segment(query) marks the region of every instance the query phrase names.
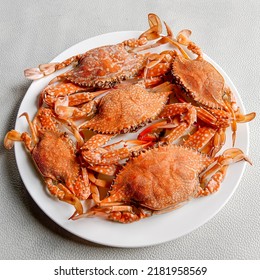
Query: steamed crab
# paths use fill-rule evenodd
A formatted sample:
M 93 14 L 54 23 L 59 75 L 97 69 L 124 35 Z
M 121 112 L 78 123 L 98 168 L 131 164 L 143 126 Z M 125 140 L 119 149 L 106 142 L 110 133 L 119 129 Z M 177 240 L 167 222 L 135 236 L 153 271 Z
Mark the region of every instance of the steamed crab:
M 81 166 L 79 161 L 75 154 L 76 150 L 74 145 L 67 133 L 63 132 L 59 129 L 59 123 L 51 109 L 41 108 L 32 122 L 31 122 L 27 113 L 22 114 L 24 115 L 28 121 L 31 132 L 31 136 L 26 132 L 20 133 L 14 130 L 7 133 L 4 142 L 6 148 L 11 149 L 15 141 L 20 141 L 24 142 L 26 148 L 30 153 L 32 158 L 44 180 L 49 192 L 60 200 L 73 205 L 76 209 L 74 215 L 83 213 L 83 209 L 80 200 L 87 199 L 90 195 L 90 191 L 87 173 L 86 169 Z
M 109 196 L 101 200 L 99 204 L 91 209 L 86 213 L 75 217 L 75 219 L 87 216 L 101 215 L 111 220 L 123 223 L 130 223 L 152 215 L 170 211 L 180 206 L 187 201 L 193 198 L 201 196 L 206 196 L 218 190 L 225 176 L 226 171 L 229 164 L 244 160 L 249 161 L 241 150 L 233 148 L 225 151 L 221 156 L 214 158 L 209 157 L 194 150 L 180 146 L 172 145 L 167 145 L 148 150 L 131 159 L 117 175 L 113 183 Z M 209 167 L 212 163 L 213 167 Z
M 219 109 L 230 113 L 232 119 L 231 124 L 233 132 L 233 144 L 234 146 L 236 135 L 236 122 L 248 122 L 255 118 L 255 112 L 245 115 L 241 114 L 239 107 L 237 105 L 234 95 L 226 83 L 225 79 L 213 65 L 205 59 L 202 50 L 193 42 L 189 38 L 191 31 L 186 29 L 180 31 L 175 38 L 169 26 L 166 23 L 167 32 L 167 36 L 162 36 L 161 41 L 165 43 L 167 42 L 176 47 L 178 51 L 166 50 L 156 57 L 154 61 L 147 65 L 145 70 L 149 73 L 151 77 L 156 76 L 162 76 L 170 72 L 174 78 L 173 82 L 181 87 L 178 91 L 179 95 L 183 96 L 183 93 L 189 96 L 189 100 L 197 106 L 213 109 Z M 187 53 L 187 50 L 191 50 L 192 54 L 197 56 L 195 59 Z
M 147 45 L 148 41 L 154 40 L 161 37 L 162 25 L 159 17 L 154 14 L 149 14 L 148 17 L 150 28 L 139 36 L 137 39 L 129 39 L 117 44 L 98 47 L 90 50 L 82 54 L 78 54 L 59 63 L 54 63 L 42 64 L 35 68 L 25 69 L 25 76 L 30 79 L 35 80 L 51 74 L 70 65 L 74 65 L 73 69 L 66 72 L 56 77 L 53 81 L 65 81 L 63 90 L 66 92 L 66 90 L 71 91 L 70 87 L 71 83 L 83 88 L 109 88 L 113 86 L 117 83 L 129 78 L 137 76 L 144 67 L 146 62 L 147 54 L 141 54 L 140 51 L 156 47 L 165 42 L 158 40 L 157 42 Z M 54 94 L 54 90 L 48 89 L 49 94 Z
M 60 63 L 41 64 L 38 68 L 25 69 L 25 76 L 33 80 L 41 78 L 70 65 L 72 69 L 54 78 L 40 94 L 40 108 L 32 123 L 27 113 L 23 113 L 29 124 L 31 135 L 12 130 L 5 136 L 5 147 L 9 149 L 13 146 L 13 141 L 22 141 L 31 155 L 51 194 L 75 207 L 72 219 L 101 214 L 112 220 L 124 223 L 136 221 L 142 218 L 172 210 L 192 198 L 208 195 L 218 190 L 224 178 L 229 164 L 242 160 L 250 162 L 240 149 L 227 149 L 222 155 L 214 157 L 224 143 L 225 129 L 231 125 L 235 139 L 236 122 L 246 122 L 252 120 L 256 114 L 244 115 L 240 113 L 233 95 L 226 86 L 224 79 L 214 66 L 205 60 L 199 47 L 189 40 L 190 30 L 182 30 L 175 39 L 169 26 L 165 23 L 167 35 L 161 35 L 162 27 L 160 19 L 155 14 L 148 14 L 150 28 L 136 39 L 127 40 L 115 45 L 103 46 L 90 50 L 83 54 L 76 55 Z M 138 139 L 120 141 L 106 146 L 108 141 L 116 135 L 134 132 L 151 121 L 157 122 L 141 132 Z M 109 183 L 98 178 L 97 174 L 103 174 L 115 177 L 108 196 L 102 200 L 100 196 L 98 187 L 107 187 Z M 145 54 L 140 52 L 168 43 L 178 48 L 164 51 L 159 54 Z M 77 149 L 66 134 L 58 129 L 61 124 L 65 124 L 74 135 L 77 141 Z M 92 197 L 96 205 L 84 214 L 81 201 Z M 169 104 L 169 97 L 173 90 L 180 103 Z M 85 122 L 76 127 L 74 120 L 86 118 Z M 196 59 L 188 55 L 186 49 L 197 55 Z M 145 87 L 136 82 L 136 78 L 144 80 Z M 94 134 L 90 139 L 86 135 L 90 130 Z M 183 100 L 183 91 L 185 98 L 189 95 L 190 101 Z M 178 145 L 171 144 L 183 137 Z M 148 40 L 159 40 L 148 45 Z M 122 163 L 122 159 L 129 159 L 126 164 Z M 176 87 L 180 89 L 179 94 L 175 91 Z M 163 137 L 159 132 L 166 131 Z M 191 131 L 195 126 L 197 131 Z
M 249 122 L 255 118 L 255 113 L 253 112 L 244 116 L 237 105 L 234 95 L 228 86 L 227 86 L 223 77 L 213 65 L 203 58 L 203 54 L 200 48 L 193 42 L 188 39 L 191 33 L 191 30 L 183 30 L 178 34 L 177 39 L 179 43 L 184 45 L 198 56 L 196 59 L 188 59 L 178 55 L 173 59 L 172 72 L 173 75 L 177 84 L 181 85 L 184 90 L 195 102 L 206 107 L 209 111 L 214 112 L 215 109 L 220 109 L 223 115 L 228 111 L 231 115 L 231 126 L 233 133 L 232 135 L 233 147 L 235 143 L 237 122 Z
M 92 130 L 98 133 L 107 134 L 116 134 L 134 131 L 139 127 L 157 117 L 164 107 L 168 100 L 168 96 L 172 93 L 172 87 L 168 82 L 159 86 L 149 90 L 145 88 L 142 84 L 133 84 L 125 85 L 117 89 L 112 89 L 103 97 L 97 100 L 95 105 L 96 107 L 96 113 L 92 118 L 79 126 L 80 130 L 83 130 L 87 129 Z

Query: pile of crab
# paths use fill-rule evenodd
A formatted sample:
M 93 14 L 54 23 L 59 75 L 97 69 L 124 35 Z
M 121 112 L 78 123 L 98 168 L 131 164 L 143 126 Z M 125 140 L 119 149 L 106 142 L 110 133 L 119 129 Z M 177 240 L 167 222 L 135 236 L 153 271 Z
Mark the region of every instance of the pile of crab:
M 152 215 L 171 211 L 190 199 L 211 194 L 218 190 L 225 176 L 228 166 L 241 160 L 250 161 L 243 152 L 235 147 L 237 124 L 251 121 L 255 117 L 255 113 L 244 115 L 237 106 L 235 98 L 222 76 L 211 63 L 205 60 L 201 49 L 189 39 L 192 31 L 185 29 L 174 36 L 169 26 L 165 23 L 166 35 L 162 35 L 162 25 L 160 19 L 154 14 L 148 14 L 149 29 L 135 39 L 130 39 L 114 45 L 102 46 L 72 57 L 62 62 L 42 64 L 38 67 L 25 70 L 25 76 L 33 80 L 42 78 L 72 64 L 71 70 L 55 77 L 39 95 L 39 107 L 36 115 L 32 121 L 26 111 L 23 115 L 27 119 L 30 133 L 12 130 L 7 133 L 4 142 L 6 148 L 11 149 L 15 141 L 22 141 L 30 154 L 45 182 L 49 192 L 58 199 L 74 206 L 75 210 L 71 218 L 75 220 L 84 217 L 103 216 L 110 220 L 126 223 L 133 222 Z M 232 146 L 224 152 L 220 151 L 225 143 L 227 128 L 232 130 Z M 164 46 L 164 51 L 156 52 L 158 46 Z M 86 208 L 86 200 L 91 206 Z

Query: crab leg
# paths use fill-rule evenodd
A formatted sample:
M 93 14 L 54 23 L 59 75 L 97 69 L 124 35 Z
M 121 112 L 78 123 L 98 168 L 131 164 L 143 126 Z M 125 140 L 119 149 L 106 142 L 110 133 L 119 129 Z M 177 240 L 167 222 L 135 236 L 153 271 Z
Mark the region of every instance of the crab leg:
M 39 140 L 38 139 L 36 130 L 34 126 L 29 117 L 28 113 L 24 112 L 26 113 L 21 114 L 20 118 L 21 116 L 25 116 L 29 126 L 31 134 L 32 134 L 32 139 L 35 145 Z
M 95 134 L 88 140 L 85 143 L 81 148 L 81 150 L 92 150 L 97 148 L 100 147 L 105 144 L 111 139 L 115 136 L 114 135 L 104 134 Z
M 146 87 L 150 87 L 154 85 L 159 84 L 162 82 L 165 75 L 167 73 L 171 70 L 171 66 L 173 58 L 176 55 L 174 51 L 165 51 L 159 54 L 152 53 L 154 54 L 148 54 L 146 64 L 144 68 L 143 73 L 141 73 L 141 78 L 143 76 Z
M 166 122 L 164 126 L 164 122 L 154 124 L 143 131 L 138 137 L 138 139 L 147 140 L 152 140 L 152 138 L 158 138 L 155 136 L 149 136 L 147 139 L 147 135 L 153 131 L 157 128 L 172 128 L 172 131 L 162 140 L 168 143 L 172 143 L 174 141 L 178 139 L 186 133 L 191 126 L 196 120 L 196 112 L 195 108 L 191 104 L 183 103 L 177 103 L 173 104 L 167 105 L 165 107 L 158 117 L 164 119 L 168 119 L 169 123 Z M 174 117 L 179 116 L 179 120 Z M 148 138 L 152 137 L 151 139 Z
M 168 129 L 168 125 L 167 121 L 160 121 L 162 122 L 158 122 L 152 125 L 151 125 L 142 131 L 138 136 L 138 140 L 145 141 L 156 141 L 158 138 L 158 131 L 159 129 L 163 129 L 167 127 Z M 156 131 L 157 133 L 154 132 Z
M 196 197 L 207 196 L 219 190 L 220 186 L 224 179 L 225 178 L 228 167 L 228 165 L 221 167 L 210 179 L 206 185 L 206 186 L 203 187 L 203 185 L 199 187 L 198 194 L 197 192 Z
M 86 88 L 84 87 L 79 86 L 69 82 L 61 82 L 58 84 L 50 84 L 46 87 L 44 88 L 40 94 L 40 102 L 44 102 L 48 105 L 52 107 L 57 97 L 70 95 L 76 93 L 86 91 Z
M 226 129 L 224 128 L 219 128 L 214 136 L 213 140 L 212 149 L 210 154 L 212 155 L 210 156 L 215 156 L 221 149 L 224 145 L 226 141 L 226 132 L 225 134 Z
M 244 160 L 252 164 L 251 162 L 243 152 L 239 149 L 235 148 L 231 148 L 231 149 L 226 150 L 222 155 L 216 158 L 216 163 L 210 168 L 203 173 L 200 178 L 201 188 L 202 188 L 201 195 L 206 195 L 210 193 L 215 192 L 219 187 L 225 176 L 227 167 L 231 164 L 234 163 Z M 208 189 L 206 191 L 202 191 L 206 189 Z
M 156 39 L 160 37 L 160 33 L 162 32 L 162 26 L 160 18 L 156 15 L 152 13 L 149 13 L 148 16 L 148 20 L 150 27 L 150 29 L 149 29 L 140 35 L 139 38 L 143 38 L 144 37 L 148 39 L 148 40 L 152 40 Z
M 147 45 L 137 48 L 136 48 L 132 51 L 136 52 L 143 51 L 148 49 L 155 48 L 163 44 L 164 44 L 168 43 L 172 41 L 172 44 L 176 46 L 180 51 L 183 55 L 184 57 L 189 58 L 188 56 L 181 46 L 176 42 L 172 40 L 173 34 L 171 30 L 168 25 L 164 22 L 165 28 L 166 26 L 167 36 L 165 36 L 161 35 L 162 29 L 162 25 L 160 20 L 159 17 L 154 14 L 149 14 L 148 16 L 150 27 L 151 28 L 141 34 L 139 38 L 145 38 L 148 40 L 152 40 L 160 38 L 160 39 L 153 44 Z
M 118 166 L 115 164 L 111 164 L 109 165 L 100 165 L 88 166 L 88 169 L 90 169 L 99 173 L 104 174 L 110 176 L 114 176 L 116 173 L 118 169 Z
M 244 115 L 240 113 L 235 113 L 231 106 L 231 104 L 225 100 L 224 101 L 228 109 L 227 111 L 216 109 L 210 109 L 206 110 L 202 108 L 196 107 L 197 111 L 198 118 L 217 129 L 218 127 L 218 131 L 220 135 L 224 133 L 225 133 L 225 129 L 231 126 L 232 134 L 232 144 L 234 147 L 236 137 L 237 125 L 238 122 L 240 122 L 239 119 L 240 118 L 245 120 L 245 122 L 251 121 L 255 117 L 255 113 L 251 113 L 247 115 Z
M 65 119 L 70 118 L 74 120 L 80 119 L 82 118 L 91 116 L 95 111 L 96 106 L 96 102 L 92 100 L 90 102 L 86 103 L 79 107 L 75 107 L 69 106 L 69 97 L 65 96 L 67 97 L 61 97 L 56 100 L 54 108 L 55 112 L 58 116 L 60 118 Z
M 104 148 L 100 148 L 100 147 L 93 150 L 83 150 L 82 153 L 83 159 L 92 165 L 106 165 L 115 164 L 119 162 L 121 160 L 129 157 L 130 154 L 138 151 L 144 147 L 150 144 L 145 141 L 133 140 L 135 141 L 129 140 L 131 141 L 122 141 L 126 143 L 129 142 L 138 146 L 128 147 L 123 147 L 116 150 L 106 150 L 111 148 L 109 147 L 111 146 L 107 146 Z M 121 141 L 114 144 L 112 144 L 112 147 L 117 144 L 123 143 Z
M 135 206 L 125 205 L 121 205 L 115 202 L 116 203 L 103 203 L 104 199 L 99 205 L 99 207 L 95 207 L 91 208 L 88 212 L 79 216 L 76 216 L 75 219 L 78 219 L 83 217 L 102 216 L 109 220 L 122 223 L 131 223 L 139 220 L 145 218 L 152 216 L 154 214 L 161 214 L 169 212 L 181 206 L 179 205 L 177 206 L 175 205 L 159 211 L 155 211 L 147 209 L 134 207 Z
M 91 191 L 92 197 L 95 203 L 98 204 L 100 203 L 100 194 L 97 186 L 96 185 L 91 183 L 90 185 L 90 189 Z
M 197 131 L 189 136 L 187 140 L 182 144 L 183 146 L 193 148 L 199 151 L 203 150 L 203 149 L 210 141 L 214 136 L 216 134 L 216 130 L 212 128 L 208 127 L 200 127 Z
M 34 143 L 33 143 L 32 139 L 28 133 L 26 132 L 22 133 L 22 134 L 15 130 L 10 130 L 6 135 L 4 139 L 4 145 L 6 149 L 12 149 L 15 141 L 24 142 L 25 147 L 31 152 L 33 148 Z
M 211 149 L 211 156 L 215 156 L 218 151 L 222 148 L 226 141 L 226 128 L 229 127 L 231 121 L 231 123 L 232 134 L 233 146 L 234 144 L 235 138 L 234 138 L 236 134 L 236 124 L 231 120 L 233 119 L 229 112 L 224 111 L 216 109 L 207 109 L 211 111 L 210 112 L 202 108 L 196 106 L 198 118 L 207 124 L 211 125 L 215 130 L 216 128 L 216 132 L 213 139 Z M 232 124 L 235 124 L 235 126 L 233 125 Z
M 232 116 L 232 120 L 231 124 L 232 132 L 233 132 L 232 137 L 233 146 L 234 146 L 236 137 L 237 125 L 237 123 L 242 122 L 248 122 L 254 119 L 256 114 L 254 113 L 256 112 L 249 113 L 251 114 L 244 115 L 241 113 L 239 108 L 236 103 L 236 101 L 232 92 L 229 87 L 225 89 L 224 101 L 228 112 L 230 112 Z
M 256 114 L 257 113 L 253 112 L 245 115 L 241 114 L 239 111 L 235 113 L 236 119 L 237 122 L 240 123 L 245 123 L 250 121 L 254 119 L 256 115 Z
M 130 210 L 131 208 L 129 210 L 127 209 L 132 206 L 127 206 L 124 208 L 128 211 L 121 211 L 117 210 L 109 212 L 107 216 L 107 219 L 117 222 L 124 223 L 131 223 L 139 220 L 150 216 L 152 215 L 152 211 L 145 211 L 142 209 L 138 209 L 135 211 L 129 211 Z
M 29 125 L 30 130 L 32 135 L 32 139 L 27 132 L 22 133 L 22 134 L 16 131 L 17 130 L 12 130 L 7 133 L 4 140 L 4 145 L 6 149 L 10 149 L 13 147 L 14 143 L 14 141 L 23 141 L 26 147 L 29 151 L 32 151 L 33 147 L 38 141 L 37 133 L 34 127 L 34 124 L 30 121 L 29 116 L 27 113 L 24 113 L 19 117 L 24 116 L 25 116 L 27 121 Z
M 230 104 L 226 101 L 224 99 L 224 101 L 229 112 L 231 113 L 232 117 L 231 125 L 232 133 L 232 145 L 234 148 L 236 138 L 237 126 L 236 118 L 235 117 L 235 113 L 232 108 Z
M 89 172 L 88 174 L 89 178 L 90 181 L 94 184 L 99 187 L 105 188 L 108 187 L 108 183 L 104 180 L 98 179 L 95 177 L 93 173 Z
M 28 115 L 26 117 L 29 122 L 30 128 L 31 126 L 33 130 L 35 126 L 37 127 L 39 121 L 37 116 L 42 115 L 47 118 L 45 119 L 47 120 L 45 126 L 51 129 L 55 129 L 55 125 L 61 123 L 66 126 L 67 129 L 73 134 L 77 141 L 77 143 L 79 146 L 79 147 L 83 146 L 84 142 L 84 140 L 82 136 L 80 134 L 76 126 L 73 121 L 67 119 L 63 119 L 60 117 L 59 119 L 55 118 L 54 112 L 50 109 L 47 109 L 43 107 L 41 107 L 38 111 L 33 121 L 33 123 L 30 122 Z M 54 118 L 52 123 L 49 120 L 49 118 Z M 42 117 L 41 122 L 44 123 L 44 118 L 43 119 Z M 35 134 L 37 133 L 32 131 L 32 135 L 34 132 Z M 35 143 L 37 143 L 37 141 L 34 140 Z
M 23 141 L 21 136 L 21 132 L 20 134 L 19 132 L 15 130 L 12 130 L 8 132 L 5 136 L 4 141 L 4 145 L 6 149 L 12 149 L 14 145 L 14 141 Z
M 73 194 L 78 198 L 83 200 L 87 199 L 90 195 L 91 194 L 90 189 L 90 184 L 87 172 L 85 168 L 82 168 L 81 171 L 81 175 L 80 173 L 73 184 L 69 184 L 68 187 Z
M 177 34 L 177 38 L 176 39 L 178 43 L 183 45 L 185 46 L 195 54 L 199 57 L 198 58 L 202 57 L 203 55 L 203 54 L 200 48 L 193 42 L 189 39 L 190 36 L 192 32 L 190 31 L 192 30 L 185 29 L 183 30 L 182 30 Z
M 44 180 L 48 189 L 52 195 L 57 197 L 60 200 L 68 203 L 74 206 L 75 207 L 75 211 L 73 215 L 72 214 L 71 219 L 76 215 L 78 214 L 79 215 L 83 213 L 83 208 L 81 203 L 79 199 L 67 189 L 64 185 L 60 183 L 56 185 L 53 184 L 52 179 L 48 178 Z
M 173 34 L 169 26 L 164 22 L 167 32 L 167 36 L 160 35 L 161 39 L 158 40 L 158 41 L 151 45 L 147 45 L 142 47 L 136 48 L 134 51 L 136 52 L 146 50 L 148 49 L 157 47 L 163 44 L 169 43 L 174 46 L 180 51 L 184 58 L 189 59 L 191 59 L 190 58 L 181 45 L 177 40 L 173 38 Z M 157 36 L 157 33 L 155 33 L 155 35 L 152 35 L 151 38 L 153 39 L 160 38 L 155 36 Z M 139 37 L 143 36 L 143 34 L 148 35 L 145 33 L 144 33 Z M 150 38 L 149 35 L 148 36 L 148 38 Z
M 112 205 L 114 206 L 104 207 L 93 207 L 87 212 L 77 216 L 73 217 L 73 221 L 81 218 L 98 216 L 103 217 L 109 220 L 122 223 L 130 223 L 151 216 L 153 212 L 152 211 L 127 205 Z
M 163 142 L 164 141 L 168 143 L 172 143 L 177 140 L 181 137 L 185 135 L 185 134 L 188 130 L 190 126 L 186 123 L 180 123 L 180 125 L 173 129 L 167 136 L 163 138 Z
M 49 106 L 53 107 L 58 97 L 62 97 L 67 96 L 69 97 L 69 106 L 76 106 L 85 103 L 106 92 L 108 90 L 101 90 L 92 92 L 88 92 L 86 87 L 79 86 L 70 82 L 60 82 L 62 83 L 48 85 L 41 93 L 41 98 L 40 102 L 45 103 Z
M 106 150 L 102 148 L 101 147 L 114 137 L 114 135 L 96 134 L 97 135 L 93 135 L 88 141 L 87 140 L 81 148 L 81 152 L 83 156 L 83 159 L 86 160 L 86 157 L 91 157 L 92 160 L 92 156 L 98 155 L 100 153 L 97 151 L 106 152 Z M 93 165 L 92 164 L 88 166 L 88 168 L 99 173 L 104 174 L 110 176 L 114 175 L 117 170 L 117 166 L 113 164 L 105 165 L 107 164 Z M 99 186 L 105 187 L 103 186 L 108 184 L 100 181 L 96 181 L 96 179 L 92 173 L 90 173 L 89 176 L 90 181 Z M 85 157 L 84 159 L 84 155 L 85 153 Z
M 36 80 L 44 77 L 53 73 L 58 70 L 65 68 L 73 63 L 78 63 L 80 60 L 84 55 L 85 54 L 78 54 L 67 59 L 62 62 L 58 63 L 54 63 L 40 64 L 39 67 L 26 69 L 24 72 L 25 77 L 32 80 Z M 126 45 L 132 47 L 146 44 L 147 40 L 152 40 L 160 37 L 161 30 L 162 30 L 161 26 L 161 22 L 159 18 L 154 14 L 149 14 L 148 17 L 150 27 L 147 31 L 140 35 L 140 37 L 136 40 L 127 40 L 123 42 L 123 45 Z M 62 79 L 62 75 L 59 77 L 55 78 L 55 81 L 60 80 Z

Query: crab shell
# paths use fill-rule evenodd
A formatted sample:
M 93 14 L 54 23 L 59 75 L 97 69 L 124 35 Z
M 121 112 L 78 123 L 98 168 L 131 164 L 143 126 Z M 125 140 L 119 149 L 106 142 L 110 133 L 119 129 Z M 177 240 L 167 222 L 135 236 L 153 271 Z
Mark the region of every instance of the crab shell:
M 138 85 L 127 85 L 127 86 L 113 90 L 103 97 L 100 102 L 97 109 L 97 114 L 90 120 L 80 127 L 83 129 L 89 129 L 99 133 L 108 134 L 126 133 L 134 130 L 155 118 L 159 115 L 168 99 L 169 92 L 153 92 L 149 93 L 146 89 Z
M 110 45 L 97 48 L 90 50 L 83 55 L 78 64 L 74 69 L 65 73 L 60 76 L 71 82 L 82 86 L 91 87 L 103 88 L 112 87 L 114 84 L 131 77 L 137 75 L 143 67 L 144 56 L 140 54 L 132 53 L 127 51 L 126 47 L 122 44 L 115 45 Z
M 39 141 L 34 147 L 31 153 L 34 161 L 38 169 L 42 176 L 46 178 L 51 178 L 55 182 L 64 182 L 66 187 L 80 199 L 86 199 L 89 195 L 89 191 L 88 186 L 83 185 L 83 179 L 81 173 L 81 168 L 75 153 L 75 148 L 73 143 L 66 133 L 58 131 L 57 129 L 45 129 L 43 128 L 38 131 L 39 137 Z
M 156 211 L 164 210 L 168 208 L 174 208 L 194 197 L 198 191 L 199 183 L 199 179 L 198 175 L 212 162 L 212 159 L 194 150 L 180 146 L 172 145 L 160 146 L 142 153 L 138 156 L 131 159 L 125 166 L 115 179 L 109 197 L 104 200 L 110 201 L 119 201 L 127 203 L 132 203 L 137 206 L 141 206 Z
M 220 73 L 216 70 L 214 66 L 202 58 L 198 58 L 194 60 L 186 59 L 180 56 L 176 56 L 173 62 L 172 73 L 176 79 L 179 84 L 183 86 L 186 91 L 191 95 L 194 100 L 206 106 L 213 108 L 221 108 L 226 107 L 222 98 L 224 91 L 224 87 L 225 83 L 224 79 Z

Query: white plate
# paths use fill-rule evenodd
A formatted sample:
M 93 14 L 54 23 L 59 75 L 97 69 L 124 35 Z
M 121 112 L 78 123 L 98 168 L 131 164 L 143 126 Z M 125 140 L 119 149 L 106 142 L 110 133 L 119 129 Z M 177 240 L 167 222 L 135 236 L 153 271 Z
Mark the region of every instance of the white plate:
M 49 195 L 48 194 L 45 187 L 28 154 L 21 143 L 15 144 L 15 152 L 17 164 L 23 181 L 27 189 L 31 196 L 41 209 L 56 223 L 71 233 L 82 238 L 93 242 L 110 246 L 123 247 L 137 247 L 153 245 L 172 240 L 182 236 L 194 230 L 208 221 L 226 204 L 236 189 L 243 174 L 245 167 L 245 162 L 240 162 L 231 166 L 219 192 L 211 196 L 192 200 L 181 208 L 169 213 L 152 217 L 130 224 L 123 224 L 107 221 L 97 217 L 93 218 L 80 219 L 75 221 L 68 220 L 68 218 L 73 212 L 73 206 L 59 201 Z M 79 43 L 68 49 L 55 58 L 53 61 L 62 61 L 71 56 L 79 53 L 83 53 L 92 48 L 108 44 L 114 44 L 129 38 L 136 38 L 141 33 L 136 31 L 128 31 L 126 32 L 120 32 L 110 33 L 91 38 Z M 33 82 L 29 88 L 21 104 L 18 114 L 19 117 L 23 112 L 28 112 L 32 118 L 36 112 L 38 97 L 40 92 L 57 73 Z M 238 127 L 236 146 L 241 149 L 248 154 L 249 138 L 248 124 L 240 124 Z M 238 104 L 244 112 L 244 108 L 241 99 L 234 85 L 224 71 L 213 61 L 207 57 L 207 58 L 218 70 L 224 77 L 237 99 Z M 21 132 L 28 131 L 28 125 L 25 118 L 18 118 L 15 129 Z M 231 147 L 231 134 L 228 130 L 227 141 L 225 147 Z

